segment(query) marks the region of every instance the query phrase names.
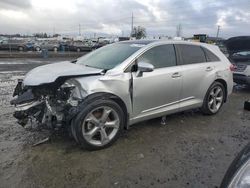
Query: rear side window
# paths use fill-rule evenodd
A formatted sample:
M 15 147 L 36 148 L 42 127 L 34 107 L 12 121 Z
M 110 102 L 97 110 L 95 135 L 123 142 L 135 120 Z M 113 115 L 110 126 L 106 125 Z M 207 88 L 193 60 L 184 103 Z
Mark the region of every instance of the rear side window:
M 220 59 L 213 53 L 209 50 L 205 48 L 202 49 L 204 50 L 207 60 L 207 62 L 211 62 L 220 61 Z
M 174 46 L 171 44 L 166 44 L 168 45 L 163 45 L 154 47 L 145 52 L 145 53 L 138 58 L 137 62 L 146 62 L 151 64 L 154 65 L 155 68 L 162 68 L 167 67 L 176 66 L 176 58 Z
M 182 57 L 182 64 L 184 65 L 200 63 L 206 62 L 206 59 L 205 54 L 201 47 L 199 46 L 194 45 L 178 44 L 178 48 Z

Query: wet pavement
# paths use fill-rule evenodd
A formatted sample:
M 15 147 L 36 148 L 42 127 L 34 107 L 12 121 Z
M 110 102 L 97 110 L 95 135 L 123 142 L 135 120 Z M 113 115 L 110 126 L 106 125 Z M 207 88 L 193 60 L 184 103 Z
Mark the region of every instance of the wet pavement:
M 28 70 L 40 65 L 58 61 L 58 59 L 50 60 L 33 60 L 1 59 L 0 64 L 0 168 L 0 187 L 125 187 L 188 187 L 192 188 L 209 187 L 218 187 L 226 170 L 237 153 L 250 141 L 250 112 L 242 110 L 244 101 L 250 98 L 250 88 L 237 87 L 218 115 L 212 116 L 204 116 L 197 110 L 189 111 L 168 116 L 165 125 L 161 125 L 160 118 L 136 124 L 123 134 L 113 146 L 104 150 L 91 152 L 80 149 L 77 144 L 63 133 L 59 132 L 54 133 L 44 130 L 39 131 L 28 128 L 24 129 L 16 123 L 12 116 L 13 110 L 9 103 L 17 79 L 23 77 Z M 35 147 L 31 145 L 51 135 L 50 141 Z

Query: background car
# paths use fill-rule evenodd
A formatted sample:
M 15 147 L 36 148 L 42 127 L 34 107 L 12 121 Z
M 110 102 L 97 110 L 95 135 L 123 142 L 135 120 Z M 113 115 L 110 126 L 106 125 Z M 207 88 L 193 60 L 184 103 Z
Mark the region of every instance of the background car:
M 39 51 L 43 49 L 45 49 L 49 51 L 53 51 L 57 52 L 59 50 L 60 46 L 59 42 L 57 41 L 39 41 L 34 44 L 34 49 L 35 51 Z
M 250 36 L 242 36 L 238 37 L 234 37 L 229 39 L 225 42 L 229 55 L 229 59 L 235 66 L 235 68 L 233 76 L 234 82 L 238 84 L 245 84 L 250 86 Z
M 250 180 L 249 182 L 250 176 L 250 144 L 247 144 L 239 153 L 233 161 L 227 171 L 220 186 L 220 188 L 249 188 L 250 186 Z
M 69 50 L 71 51 L 75 51 L 79 52 L 84 51 L 90 51 L 92 50 L 92 46 L 91 41 L 86 40 L 84 41 L 73 41 L 69 46 Z
M 21 51 L 27 50 L 29 48 L 26 45 L 26 41 L 22 40 L 17 40 L 11 39 L 9 40 L 4 40 L 0 42 L 0 50 Z

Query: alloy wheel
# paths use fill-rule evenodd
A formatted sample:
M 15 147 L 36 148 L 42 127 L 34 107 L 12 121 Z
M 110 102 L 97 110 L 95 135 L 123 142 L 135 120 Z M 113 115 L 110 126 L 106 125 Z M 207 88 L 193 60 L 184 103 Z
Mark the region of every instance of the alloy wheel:
M 208 107 L 211 112 L 215 113 L 219 110 L 222 105 L 223 101 L 223 89 L 219 86 L 217 86 L 213 88 L 212 89 L 209 94 L 208 103 Z
M 87 115 L 84 120 L 82 124 L 82 134 L 86 141 L 93 145 L 98 146 L 103 146 L 107 144 L 114 138 L 118 131 L 120 126 L 120 120 L 118 114 L 113 108 L 106 106 L 102 106 L 97 108 L 96 108 L 89 113 Z

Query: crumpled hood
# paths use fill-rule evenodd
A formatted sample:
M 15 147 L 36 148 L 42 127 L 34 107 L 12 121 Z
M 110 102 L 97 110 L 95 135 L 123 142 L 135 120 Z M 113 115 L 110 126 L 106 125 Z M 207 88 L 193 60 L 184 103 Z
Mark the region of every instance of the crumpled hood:
M 27 73 L 25 78 L 24 79 L 23 84 L 26 86 L 35 86 L 43 84 L 52 83 L 58 78 L 60 77 L 81 76 L 88 76 L 101 74 L 102 70 L 100 69 L 93 68 L 84 66 L 84 65 L 75 64 L 70 62 L 62 62 L 60 63 L 55 63 L 47 65 L 40 66 L 34 69 Z
M 229 39 L 225 41 L 225 46 L 226 46 L 229 53 L 231 54 L 236 52 L 245 51 L 250 51 L 250 36 L 238 36 L 240 37 L 235 37 L 229 38 Z

